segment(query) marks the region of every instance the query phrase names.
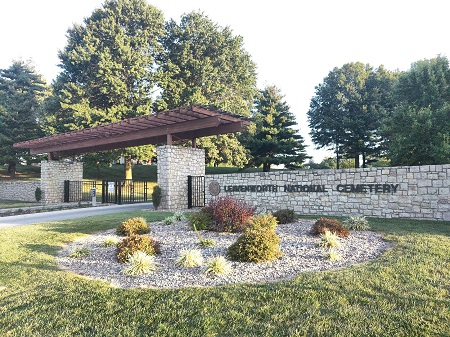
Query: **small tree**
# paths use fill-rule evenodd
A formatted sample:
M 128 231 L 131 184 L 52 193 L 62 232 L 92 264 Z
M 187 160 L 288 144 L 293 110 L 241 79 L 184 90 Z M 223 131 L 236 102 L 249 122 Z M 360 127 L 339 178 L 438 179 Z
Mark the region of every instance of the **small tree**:
M 295 116 L 289 111 L 290 107 L 283 101 L 283 97 L 275 86 L 270 86 L 262 90 L 256 100 L 256 111 L 253 116 L 254 122 L 254 128 L 243 134 L 241 140 L 252 156 L 248 166 L 263 166 L 263 171 L 266 172 L 270 171 L 271 165 L 278 165 L 283 164 L 289 168 L 295 168 L 300 166 L 306 159 L 311 157 L 306 155 L 303 137 L 292 127 L 296 125 Z

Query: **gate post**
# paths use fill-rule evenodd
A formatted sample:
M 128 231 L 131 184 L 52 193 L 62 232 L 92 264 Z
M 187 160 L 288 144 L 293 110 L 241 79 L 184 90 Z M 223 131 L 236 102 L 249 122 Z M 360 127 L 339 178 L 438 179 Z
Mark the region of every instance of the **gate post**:
M 67 203 L 70 201 L 70 182 L 69 180 L 65 180 L 64 183 L 64 202 Z
M 192 207 L 192 177 L 190 174 L 188 177 L 188 209 L 191 209 Z
M 205 149 L 183 147 L 168 145 L 157 147 L 157 180 L 162 193 L 162 197 L 160 209 L 177 210 L 187 209 L 188 205 L 188 187 L 186 183 L 188 176 L 201 176 L 205 175 Z

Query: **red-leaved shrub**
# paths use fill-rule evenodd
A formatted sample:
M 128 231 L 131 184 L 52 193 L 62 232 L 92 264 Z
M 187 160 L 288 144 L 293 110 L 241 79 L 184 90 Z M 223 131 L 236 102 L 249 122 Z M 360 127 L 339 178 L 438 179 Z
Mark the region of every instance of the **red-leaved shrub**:
M 245 225 L 248 219 L 254 214 L 256 207 L 254 207 L 250 204 L 230 196 L 226 196 L 210 201 L 206 208 L 207 212 L 212 215 L 213 222 L 209 229 L 210 230 L 222 232 L 241 232 L 245 229 Z

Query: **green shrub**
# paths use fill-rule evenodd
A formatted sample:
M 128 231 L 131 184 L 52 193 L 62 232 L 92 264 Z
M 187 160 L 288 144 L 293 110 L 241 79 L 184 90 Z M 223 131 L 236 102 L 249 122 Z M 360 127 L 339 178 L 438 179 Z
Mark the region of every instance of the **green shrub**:
M 170 225 L 174 224 L 176 220 L 174 216 L 171 216 L 166 218 L 162 221 L 163 226 L 164 225 Z
M 272 261 L 278 258 L 282 255 L 279 245 L 280 240 L 278 236 L 275 232 L 275 228 L 273 225 L 273 221 L 277 222 L 272 215 L 269 214 L 265 215 L 258 215 L 248 221 L 248 226 L 243 233 L 228 249 L 228 255 L 231 260 L 246 262 L 257 262 Z
M 320 241 L 318 244 L 319 247 L 328 248 L 333 248 L 338 247 L 340 246 L 339 237 L 335 234 L 327 230 L 324 234 L 320 234 Z
M 40 202 L 42 198 L 42 191 L 40 187 L 37 187 L 35 191 L 35 200 L 38 202 Z
M 131 254 L 128 260 L 129 266 L 123 270 L 123 274 L 130 276 L 136 276 L 146 274 L 156 269 L 156 264 L 153 256 L 151 256 L 142 251 L 138 251 Z
M 136 218 L 129 219 L 123 222 L 117 227 L 116 232 L 119 235 L 123 235 L 128 236 L 138 234 L 145 234 L 150 232 L 150 230 L 149 226 L 144 218 L 140 217 L 136 217 Z
M 201 238 L 198 244 L 199 246 L 204 247 L 214 246 L 215 242 L 213 239 L 206 239 L 202 238 L 202 240 Z
M 201 208 L 199 211 L 190 213 L 187 217 L 187 219 L 192 229 L 195 225 L 195 228 L 199 230 L 204 230 L 209 228 L 212 224 L 212 222 L 213 218 L 211 213 L 205 208 Z
M 70 255 L 68 255 L 72 258 L 76 258 L 81 259 L 81 258 L 89 256 L 91 253 L 90 249 L 86 247 L 78 247 L 71 251 Z
M 116 237 L 112 236 L 107 236 L 104 241 L 100 244 L 100 246 L 105 247 L 115 246 L 118 242 L 118 239 Z
M 176 262 L 177 267 L 178 266 L 189 267 L 194 267 L 201 266 L 203 263 L 203 257 L 201 251 L 197 249 L 184 249 L 180 251 L 179 256 Z
M 275 231 L 277 224 L 277 219 L 272 214 L 268 213 L 269 214 L 261 214 L 254 216 L 250 217 L 247 222 L 246 226 L 253 229 L 262 229 L 260 230 L 268 229 L 274 231 Z
M 349 234 L 348 230 L 344 227 L 340 221 L 333 219 L 325 218 L 321 218 L 317 220 L 313 226 L 312 231 L 313 235 L 318 235 L 325 234 L 326 231 L 333 233 L 342 238 L 348 237 L 350 235 Z
M 351 216 L 342 223 L 350 230 L 366 230 L 370 229 L 370 227 L 369 223 L 365 217 L 359 217 L 357 216 L 353 217 Z
M 154 186 L 152 194 L 152 202 L 155 209 L 156 211 L 160 205 L 162 197 L 162 192 L 161 188 L 157 185 L 155 186 Z
M 279 224 L 284 224 L 291 223 L 295 221 L 297 217 L 294 211 L 289 209 L 282 209 L 273 213 L 273 215 L 277 220 Z
M 330 251 L 326 253 L 326 257 L 331 261 L 334 262 L 342 259 L 342 256 L 338 253 L 333 250 L 330 250 Z
M 212 225 L 207 229 L 222 232 L 242 232 L 245 228 L 246 221 L 254 214 L 256 208 L 250 204 L 232 197 L 230 196 L 220 198 L 211 200 L 205 208 L 212 216 Z
M 226 259 L 225 257 L 221 256 L 212 258 L 208 261 L 208 265 L 205 272 L 208 274 L 218 275 L 222 274 L 224 275 L 229 273 L 232 271 L 232 267 L 230 263 Z
M 173 214 L 173 217 L 175 221 L 180 221 L 184 220 L 185 216 L 183 212 L 179 211 L 178 211 Z
M 117 249 L 117 257 L 118 261 L 123 263 L 128 261 L 130 257 L 134 252 L 141 251 L 147 254 L 152 256 L 160 252 L 159 247 L 159 243 L 148 236 L 136 235 L 132 235 L 125 238 L 120 242 L 116 245 Z

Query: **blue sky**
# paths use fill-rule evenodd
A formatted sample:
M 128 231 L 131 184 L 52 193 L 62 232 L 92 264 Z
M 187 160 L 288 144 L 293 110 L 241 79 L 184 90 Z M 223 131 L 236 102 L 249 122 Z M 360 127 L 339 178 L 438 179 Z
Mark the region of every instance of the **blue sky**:
M 317 0 L 303 1 L 281 0 L 276 1 L 260 0 L 233 0 L 223 1 L 201 0 L 146 0 L 152 5 L 162 10 L 166 19 L 171 18 L 178 20 L 182 14 L 197 10 L 204 12 L 210 19 L 222 26 L 229 26 L 235 34 L 243 36 L 245 49 L 250 53 L 258 68 L 259 88 L 273 84 L 280 88 L 297 119 L 300 131 L 308 145 L 307 151 L 317 162 L 331 153 L 321 150 L 315 150 L 309 138 L 306 114 L 315 88 L 334 67 L 341 67 L 344 63 L 361 61 L 377 68 L 380 64 L 391 70 L 407 70 L 413 62 L 434 57 L 439 54 L 450 57 L 448 10 L 450 6 L 447 0 L 410 1 L 396 0 Z M 14 59 L 33 60 L 37 71 L 50 83 L 59 71 L 57 53 L 66 43 L 65 31 L 75 23 L 80 23 L 104 2 L 99 0 L 21 0 L 21 1 L 1 1 L 0 39 L 1 43 L 0 68 L 8 68 Z

